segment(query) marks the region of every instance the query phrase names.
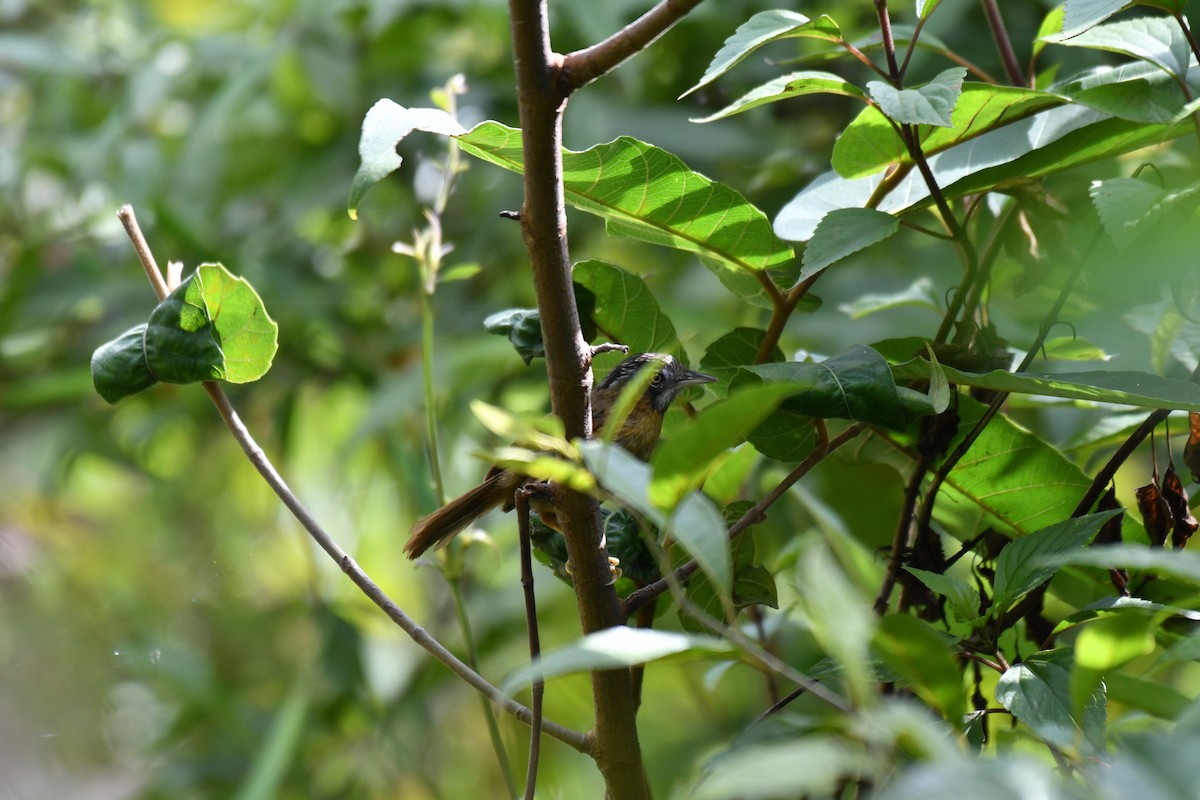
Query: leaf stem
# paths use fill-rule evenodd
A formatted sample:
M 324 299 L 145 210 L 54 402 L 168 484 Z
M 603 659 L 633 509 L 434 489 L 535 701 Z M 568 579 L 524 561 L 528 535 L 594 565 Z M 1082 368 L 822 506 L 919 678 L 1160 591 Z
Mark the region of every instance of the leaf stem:
M 1009 79 L 1014 86 L 1028 86 L 1027 82 L 1016 56 L 1013 46 L 996 0 L 981 0 L 982 5 L 994 40 Z

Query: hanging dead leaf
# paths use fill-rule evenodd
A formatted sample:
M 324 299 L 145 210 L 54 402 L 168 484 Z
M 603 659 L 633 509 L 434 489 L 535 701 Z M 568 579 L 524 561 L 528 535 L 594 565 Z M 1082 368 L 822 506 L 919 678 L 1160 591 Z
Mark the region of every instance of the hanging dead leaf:
M 1163 476 L 1161 484 L 1161 493 L 1167 503 L 1173 518 L 1173 524 L 1171 541 L 1173 546 L 1178 549 L 1182 549 L 1199 526 L 1190 509 L 1187 494 L 1178 475 L 1172 466 L 1169 466 Z
M 1173 522 L 1170 508 L 1158 488 L 1153 482 L 1135 490 L 1138 505 L 1148 537 L 1154 546 L 1163 547 L 1172 528 Z
M 1189 436 L 1183 451 L 1183 462 L 1190 469 L 1193 481 L 1200 481 L 1200 412 L 1189 412 Z

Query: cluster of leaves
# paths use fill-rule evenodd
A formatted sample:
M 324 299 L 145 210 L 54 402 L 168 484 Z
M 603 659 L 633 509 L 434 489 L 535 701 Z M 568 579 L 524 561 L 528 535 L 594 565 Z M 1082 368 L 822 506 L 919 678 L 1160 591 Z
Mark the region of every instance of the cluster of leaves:
M 1138 371 L 1097 371 L 1039 375 L 978 366 L 998 363 L 986 305 L 995 253 L 980 245 L 1007 236 L 1018 220 L 1033 234 L 1057 223 L 1042 182 L 1081 165 L 1119 156 L 1193 131 L 1192 63 L 1197 54 L 1179 4 L 1159 14 L 1107 21 L 1124 3 L 1069 3 L 1042 22 L 1033 57 L 1052 44 L 1112 51 L 1129 60 L 1060 79 L 1047 70 L 1028 87 L 966 81 L 968 66 L 952 66 L 908 88 L 894 46 L 949 48 L 921 30 L 939 4 L 918 2 L 916 24 L 869 42 L 847 42 L 834 19 L 774 10 L 758 14 L 733 33 L 691 92 L 713 83 L 759 48 L 783 39 L 811 39 L 856 57 L 885 47 L 893 69 L 861 88 L 832 72 L 800 71 L 775 78 L 699 122 L 713 122 L 763 105 L 819 93 L 850 97 L 866 106 L 837 139 L 831 166 L 785 205 L 773 222 L 736 191 L 698 174 L 669 152 L 628 137 L 563 156 L 567 203 L 604 219 L 609 233 L 692 253 L 744 302 L 769 309 L 776 325 L 794 311 L 823 272 L 908 227 L 937 226 L 964 251 L 964 277 L 939 333 L 858 346 L 825 360 L 784 361 L 768 326 L 713 336 L 699 364 L 722 379 L 719 401 L 707 406 L 643 465 L 599 441 L 582 448 L 582 461 L 606 491 L 653 523 L 703 571 L 680 611 L 719 617 L 749 603 L 776 604 L 772 573 L 727 545 L 726 520 L 748 509 L 723 487 L 744 487 L 759 464 L 751 448 L 770 461 L 799 462 L 817 446 L 810 419 L 848 420 L 870 429 L 859 456 L 898 465 L 931 515 L 920 520 L 911 504 L 902 514 L 896 556 L 876 608 L 888 610 L 891 579 L 903 584 L 900 612 L 874 619 L 854 585 L 837 586 L 839 567 L 815 549 L 800 560 L 801 617 L 822 645 L 867 724 L 884 726 L 887 747 L 931 760 L 885 788 L 884 796 L 928 795 L 927 786 L 986 785 L 1000 762 L 966 762 L 947 742 L 952 729 L 979 749 L 1002 735 L 988 727 L 989 715 L 1001 710 L 1020 723 L 1018 735 L 1044 744 L 1061 762 L 1082 766 L 1099 756 L 1124 777 L 1167 768 L 1165 760 L 1140 755 L 1162 732 L 1126 737 L 1112 759 L 1106 723 L 1109 697 L 1173 724 L 1190 700 L 1122 669 L 1177 664 L 1194 647 L 1187 604 L 1196 587 L 1194 555 L 1139 549 L 1087 549 L 1103 526 L 1116 531 L 1102 540 L 1147 541 L 1141 525 L 1112 511 L 1071 513 L 1092 481 L 1056 448 L 967 397 L 967 388 L 989 400 L 1016 394 L 1200 412 L 1200 392 L 1191 381 Z M 744 746 L 715 763 L 697 791 L 705 797 L 829 792 L 842 781 L 886 782 L 887 761 L 871 758 L 872 737 L 849 723 L 845 732 Z M 507 170 L 522 171 L 521 132 L 491 121 L 468 130 L 432 109 L 407 109 L 383 99 L 367 114 L 351 205 L 399 164 L 388 157 L 397 141 L 417 129 L 453 136 L 466 152 Z M 614 264 L 578 264 L 576 280 L 595 303 L 584 311 L 602 336 L 640 350 L 679 351 L 673 326 L 642 279 Z M 1194 208 L 1195 179 L 1176 189 L 1122 176 L 1088 186 L 1103 232 L 1119 250 L 1150 240 Z M 720 640 L 607 633 L 547 657 L 521 678 L 722 651 Z M 1005 784 L 1025 794 L 1040 785 L 1053 796 L 1078 796 L 1079 786 L 1035 762 L 1004 762 Z M 941 714 L 951 727 L 935 731 L 904 703 L 871 701 L 876 670 Z M 1115 597 L 1098 596 L 1103 578 L 1081 566 L 1150 569 Z M 539 353 L 529 312 L 509 312 L 507 334 L 527 361 Z M 1186 267 L 1171 259 L 1160 272 L 1186 309 Z M 1040 616 L 1047 590 L 1073 612 L 1055 626 Z M 1017 633 L 1029 635 L 1042 649 L 1022 655 Z M 941 535 L 962 545 L 953 559 L 944 556 Z M 1189 519 L 1186 496 L 1176 493 L 1177 516 Z M 752 576 L 769 592 L 738 591 Z M 999 673 L 993 682 L 980 677 L 980 663 Z M 1177 734 L 1193 737 L 1191 723 L 1179 722 Z M 1083 778 L 1096 786 L 1100 774 L 1085 768 Z M 1182 783 L 1161 796 L 1187 796 Z M 805 242 L 801 258 L 787 242 Z M 1060 305 L 1043 311 L 1051 325 Z M 965 713 L 971 684 L 975 711 Z

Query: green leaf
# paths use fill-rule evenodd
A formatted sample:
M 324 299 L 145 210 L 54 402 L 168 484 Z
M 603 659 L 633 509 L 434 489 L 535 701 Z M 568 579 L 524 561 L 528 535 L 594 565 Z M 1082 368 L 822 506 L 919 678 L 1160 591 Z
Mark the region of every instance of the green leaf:
M 706 117 L 692 118 L 692 122 L 705 123 L 729 117 L 762 105 L 814 94 L 828 94 L 845 96 L 866 101 L 866 95 L 855 85 L 832 73 L 817 71 L 799 71 L 775 78 L 745 94 L 726 107 Z
M 751 605 L 764 605 L 778 609 L 778 595 L 773 575 L 763 567 L 755 564 L 755 548 L 752 536 L 743 535 L 732 542 L 733 580 L 732 603 L 734 609 L 739 610 Z M 724 617 L 725 609 L 722 596 L 703 572 L 689 580 L 686 589 L 687 596 L 700 610 L 714 618 L 720 619 Z M 684 608 L 680 608 L 678 614 L 681 626 L 685 632 L 699 633 L 706 629 Z M 733 508 L 726 508 L 725 518 L 732 520 L 738 518 L 750 504 L 741 502 Z
M 1149 230 L 1171 210 L 1200 192 L 1200 184 L 1194 184 L 1175 191 L 1168 191 L 1145 181 L 1131 178 L 1118 178 L 1093 182 L 1089 191 L 1105 229 L 1119 249 L 1126 248 Z
M 1014 540 L 1004 547 L 997 561 L 991 614 L 996 617 L 1006 612 L 1029 592 L 1051 578 L 1059 567 L 1046 561 L 1047 557 L 1064 552 L 1083 549 L 1105 522 L 1123 511 L 1106 511 L 1067 520 Z
M 1176 720 L 1192 700 L 1192 699 L 1173 688 L 1156 680 L 1148 680 L 1117 671 L 1105 675 L 1106 694 L 1111 700 L 1167 720 Z
M 1100 159 L 1108 158 L 1163 142 L 1192 129 L 1190 124 L 1149 125 L 1116 118 L 1079 104 L 1068 104 L 1047 109 L 1008 125 L 985 132 L 970 144 L 934 154 L 927 162 L 947 199 L 1017 186 Z M 925 181 L 918 170 L 899 170 L 887 177 L 881 173 L 848 180 L 831 171 L 817 177 L 782 208 L 775 221 L 775 231 L 785 240 L 808 241 L 820 220 L 831 210 L 869 205 L 894 216 L 927 206 L 931 202 Z M 1082 89 L 1144 78 L 1154 84 L 1171 82 L 1170 76 L 1147 64 L 1133 64 L 1115 69 L 1097 70 L 1070 83 Z
M 936 630 L 928 622 L 906 614 L 896 614 L 883 617 L 873 639 L 873 647 L 883 660 L 921 699 L 940 712 L 947 720 L 957 723 L 965 713 L 966 703 L 961 670 L 953 654 L 954 638 Z
M 683 94 L 682 98 L 707 85 L 725 73 L 755 50 L 771 42 L 789 38 L 815 38 L 833 42 L 840 42 L 841 36 L 837 24 L 829 17 L 824 15 L 811 19 L 801 14 L 785 10 L 768 10 L 756 14 L 736 29 L 715 56 L 698 83 Z
M 489 315 L 482 324 L 487 333 L 507 337 L 524 362 L 529 365 L 533 359 L 545 356 L 540 321 L 540 312 L 536 309 L 509 309 Z
M 152 386 L 157 380 L 150 371 L 145 359 L 144 344 L 147 325 L 144 323 L 129 330 L 95 350 L 91 362 L 94 389 L 107 402 L 112 404 L 127 396 L 134 394 Z
M 245 280 L 232 275 L 220 264 L 202 264 L 152 311 L 147 325 L 134 328 L 94 352 L 92 363 L 93 381 L 99 394 L 111 403 L 160 381 L 183 384 L 211 380 L 245 383 L 255 381 L 268 371 L 277 349 L 278 326 L 270 319 L 259 296 Z
M 595 305 L 592 316 L 598 327 L 615 341 L 629 346 L 632 352 L 662 352 L 679 354 L 679 345 L 674 327 L 670 319 L 664 314 L 642 278 L 613 265 L 597 260 L 590 260 L 576 263 L 572 271 L 572 280 L 591 291 L 595 297 Z
M 634 629 L 623 625 L 592 633 L 565 647 L 544 654 L 529 664 L 517 670 L 505 680 L 501 689 L 509 695 L 534 682 L 569 674 L 605 669 L 614 669 L 655 662 L 693 658 L 730 657 L 735 651 L 731 644 L 723 640 L 710 637 L 649 629 Z
M 925 124 L 947 127 L 953 127 L 952 114 L 962 90 L 967 68 L 953 67 L 938 74 L 928 83 L 915 89 L 899 89 L 881 81 L 872 81 L 867 84 L 868 94 L 878 105 L 883 114 L 902 124 Z
M 922 276 L 906 288 L 897 292 L 883 293 L 863 293 L 855 299 L 839 306 L 839 310 L 854 319 L 859 319 L 881 311 L 902 307 L 916 307 L 925 308 L 941 314 L 940 299 L 935 293 L 931 279 Z
M 986 373 L 971 373 L 941 365 L 950 383 L 1000 391 L 1172 410 L 1200 411 L 1200 386 L 1189 381 L 1162 377 L 1148 373 L 1128 371 L 1090 371 L 1050 374 L 1014 373 L 998 370 Z M 896 380 L 929 379 L 928 362 L 921 358 L 891 367 Z
M 1068 37 L 1075 36 L 1100 23 L 1129 4 L 1128 0 L 1068 0 L 1065 4 L 1061 37 Z
M 1183 96 L 1177 84 L 1161 81 L 1155 82 L 1142 78 L 1117 83 L 1097 85 L 1079 89 L 1069 85 L 1059 88 L 1059 92 L 1075 101 L 1120 119 L 1141 123 L 1157 123 L 1162 124 L 1176 122 L 1185 108 Z
M 1124 569 L 1153 570 L 1196 585 L 1200 585 L 1200 555 L 1186 551 L 1156 549 L 1137 545 L 1113 544 L 1076 552 L 1063 553 L 1047 557 L 1047 566 L 1077 565 L 1099 567 L 1109 569 Z
M 940 3 L 941 0 L 917 0 L 916 7 L 916 12 L 919 19 L 923 20 L 927 19 L 934 11 Z
M 1146 16 L 1096 26 L 1075 35 L 1059 34 L 1045 37 L 1047 41 L 1068 46 L 1103 50 L 1117 53 L 1152 64 L 1177 79 L 1186 76 L 1191 55 L 1190 47 L 1185 34 L 1174 20 L 1160 16 Z
M 707 407 L 669 440 L 658 447 L 652 457 L 653 477 L 649 490 L 650 500 L 660 507 L 672 508 L 686 494 L 700 484 L 712 462 L 730 448 L 740 444 L 761 421 L 771 414 L 779 403 L 794 392 L 790 386 L 765 385 L 749 388 Z
M 752 744 L 719 756 L 705 772 L 698 785 L 685 796 L 699 800 L 727 800 L 833 796 L 846 777 L 873 773 L 884 768 L 881 756 L 843 738 L 821 733 L 812 734 L 781 742 Z
M 1066 102 L 1066 98 L 1058 94 L 1017 87 L 965 82 L 952 114 L 950 127 L 936 126 L 919 130 L 922 150 L 928 157 L 981 136 L 986 133 Z M 846 178 L 858 178 L 874 174 L 896 163 L 907 170 L 913 167 L 911 156 L 880 109 L 869 108 L 862 111 L 843 131 L 834 146 L 832 164 L 838 174 Z
M 931 373 L 928 393 L 935 414 L 941 414 L 949 408 L 952 391 L 944 370 L 941 366 L 931 345 L 927 344 L 926 351 L 930 361 Z
M 722 335 L 710 344 L 700 361 L 700 370 L 719 379 L 714 388 L 727 391 L 735 375 L 742 367 L 753 364 L 765 335 L 763 328 L 740 327 Z M 784 361 L 784 356 L 779 347 L 775 346 L 771 355 L 771 361 Z
M 360 165 L 352 181 L 348 203 L 348 212 L 351 219 L 357 219 L 358 207 L 363 197 L 372 186 L 399 168 L 403 161 L 396 151 L 396 144 L 414 130 L 422 130 L 452 137 L 466 131 L 454 118 L 440 109 L 422 108 L 408 109 L 388 99 L 381 99 L 369 109 L 363 120 L 359 145 Z
M 1000 677 L 996 687 L 996 699 L 1019 720 L 1045 741 L 1074 753 L 1078 742 L 1084 754 L 1099 754 L 1105 752 L 1105 697 L 1102 689 L 1094 690 L 1079 716 L 1071 714 L 1069 651 L 1060 650 L 1040 653 L 1009 669 Z
M 978 591 L 975 587 L 963 580 L 954 576 L 932 572 L 908 566 L 904 566 L 905 570 L 917 577 L 924 585 L 937 594 L 947 598 L 952 612 L 958 621 L 971 625 L 980 619 L 980 611 L 981 599 Z
M 791 362 L 753 366 L 746 369 L 768 382 L 784 382 L 793 386 L 797 394 L 791 402 L 793 406 L 809 416 L 825 418 L 844 418 L 903 431 L 915 417 L 898 390 L 884 359 L 871 348 L 859 345 L 821 363 Z M 927 413 L 932 413 L 932 404 L 928 404 Z
M 803 255 L 803 268 L 811 274 L 817 272 L 850 255 L 888 238 L 899 230 L 899 221 L 891 215 L 868 208 L 834 210 L 826 215 L 818 225 Z
M 1131 609 L 1101 617 L 1082 626 L 1075 641 L 1075 663 L 1087 669 L 1105 672 L 1120 667 L 1134 659 L 1150 653 L 1155 649 L 1154 631 L 1157 626 L 1153 617 L 1135 609 Z
M 602 486 L 626 506 L 644 515 L 665 534 L 669 533 L 688 553 L 721 591 L 724 598 L 729 598 L 731 590 L 731 574 L 727 529 L 720 514 L 710 500 L 697 493 L 687 494 L 670 515 L 650 499 L 651 471 L 649 465 L 638 460 L 618 446 L 595 439 L 579 443 L 585 463 Z
M 756 272 L 790 264 L 794 253 L 773 232 L 765 215 L 734 190 L 689 169 L 679 158 L 661 149 L 627 136 L 578 152 L 564 150 L 563 161 L 566 199 L 572 206 L 604 218 L 610 233 L 696 253 L 708 264 L 730 271 Z M 464 151 L 486 161 L 518 173 L 523 171 L 521 131 L 493 122 L 485 122 L 457 138 Z
M 869 648 L 878 623 L 870 608 L 869 602 L 851 581 L 826 547 L 819 544 L 808 547 L 802 555 L 797 570 L 797 585 L 805 620 L 822 649 L 841 666 L 852 698 L 859 703 L 871 695 L 872 672 Z

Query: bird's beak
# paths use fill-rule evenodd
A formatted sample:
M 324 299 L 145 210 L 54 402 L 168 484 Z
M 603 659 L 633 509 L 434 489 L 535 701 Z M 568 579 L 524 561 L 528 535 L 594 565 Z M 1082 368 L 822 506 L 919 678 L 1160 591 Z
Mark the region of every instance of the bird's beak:
M 684 387 L 712 383 L 718 380 L 716 377 L 703 373 L 689 370 L 676 383 L 677 387 Z

